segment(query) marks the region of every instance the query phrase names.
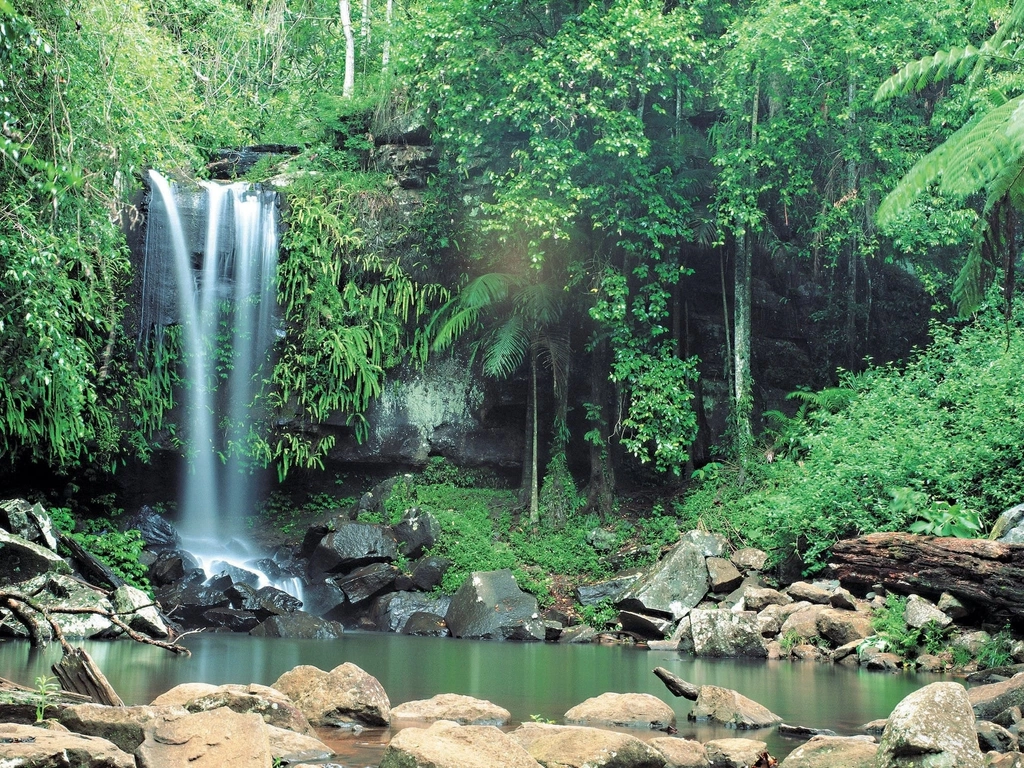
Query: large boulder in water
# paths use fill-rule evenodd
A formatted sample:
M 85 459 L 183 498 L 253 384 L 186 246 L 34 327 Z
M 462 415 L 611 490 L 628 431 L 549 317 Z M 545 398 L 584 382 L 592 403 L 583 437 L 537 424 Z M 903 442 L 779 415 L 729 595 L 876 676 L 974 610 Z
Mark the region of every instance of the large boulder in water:
M 697 721 L 707 721 L 720 723 L 729 728 L 742 729 L 753 729 L 772 726 L 782 722 L 782 718 L 756 702 L 731 689 L 716 686 L 704 685 L 699 688 L 697 700 L 687 719 Z
M 188 715 L 177 719 L 160 722 L 147 730 L 146 738 L 136 752 L 137 768 L 271 768 L 273 760 L 266 727 L 262 719 L 256 713 L 240 714 L 224 707 L 215 710 Z
M 757 615 L 753 611 L 700 610 L 694 609 L 689 615 L 695 655 L 717 657 L 755 657 L 764 658 L 767 654 Z
M 394 736 L 383 754 L 378 768 L 541 768 L 540 764 L 516 741 L 494 726 L 463 726 L 447 721 L 437 721 L 428 728 L 405 728 Z
M 284 674 L 271 686 L 287 695 L 300 709 L 313 726 L 343 726 L 361 725 L 385 727 L 390 724 L 391 709 L 388 697 L 379 681 L 354 664 L 347 662 L 327 672 L 308 665 L 301 665 Z
M 401 632 L 412 615 L 419 612 L 435 614 L 443 617 L 447 612 L 453 599 L 449 596 L 435 597 L 429 594 L 412 592 L 394 592 L 382 596 L 375 601 L 369 613 L 369 618 L 380 632 Z
M 403 719 L 429 721 L 446 720 L 465 725 L 485 725 L 504 726 L 511 720 L 511 712 L 488 701 L 464 695 L 454 694 L 438 694 L 430 699 L 407 702 L 392 708 L 392 722 L 399 721 Z
M 645 576 L 638 580 L 616 599 L 615 606 L 621 609 L 646 614 L 661 615 L 667 618 L 679 619 L 700 602 L 708 592 L 708 572 L 703 551 L 696 545 L 687 540 L 678 545 Z
M 152 599 L 142 591 L 129 585 L 122 585 L 112 592 L 110 598 L 114 608 L 123 620 L 133 629 L 155 638 L 164 638 L 169 635 L 169 631 Z
M 357 569 L 347 574 L 334 577 L 330 580 L 342 591 L 348 604 L 353 605 L 368 600 L 375 595 L 394 588 L 394 584 L 401 572 L 392 565 L 381 563 L 374 563 Z
M 664 755 L 634 736 L 624 733 L 582 726 L 564 726 L 535 723 L 525 723 L 509 734 L 543 765 L 570 768 L 663 768 L 667 765 Z
M 657 737 L 648 742 L 650 746 L 658 750 L 666 759 L 667 768 L 708 768 L 709 764 L 706 750 L 700 742 L 687 739 L 674 737 Z
M 527 641 L 542 641 L 545 637 L 545 626 L 540 616 L 536 598 L 520 590 L 510 569 L 488 572 L 472 572 L 453 597 L 444 618 L 453 637 Z
M 191 554 L 183 550 L 164 550 L 158 555 L 156 560 L 149 568 L 149 577 L 154 586 L 160 587 L 180 581 L 187 575 L 201 570 L 201 565 Z
M 113 606 L 103 592 L 96 590 L 69 576 L 57 574 L 39 576 L 26 582 L 14 585 L 14 591 L 33 596 L 34 600 L 50 613 L 57 622 L 66 638 L 91 638 L 120 633 L 104 615 L 87 611 L 113 612 Z M 0 624 L 0 634 L 8 634 L 17 637 L 28 637 L 28 633 L 22 624 L 8 615 Z M 49 635 L 49 628 L 41 616 L 35 616 L 45 637 Z M 62 608 L 75 609 L 75 613 L 62 612 Z
M 961 684 L 950 682 L 938 682 L 926 686 L 904 698 L 895 708 L 889 718 L 881 739 L 877 757 L 876 768 L 982 768 L 984 760 L 979 747 L 974 715 L 967 692 Z
M 310 558 L 310 574 L 324 573 L 329 574 L 345 572 L 376 562 L 393 562 L 398 556 L 397 540 L 390 531 L 379 525 L 346 521 L 340 518 L 335 518 L 335 530 L 329 533 L 317 544 Z
M 344 629 L 342 625 L 336 622 L 317 617 L 302 611 L 298 611 L 289 614 L 271 616 L 249 631 L 250 636 L 262 637 L 316 640 L 330 640 L 337 639 L 343 635 Z
M 625 727 L 662 730 L 675 725 L 676 720 L 674 710 L 668 705 L 653 695 L 644 693 L 616 693 L 608 692 L 589 699 L 567 711 L 564 716 L 566 723 L 580 725 Z
M 7 723 L 0 723 L 0 742 L 4 746 L 0 752 L 0 765 L 9 766 L 41 767 L 74 766 L 78 768 L 136 768 L 136 762 L 132 755 L 123 751 L 108 740 L 79 734 L 51 730 L 33 726 Z

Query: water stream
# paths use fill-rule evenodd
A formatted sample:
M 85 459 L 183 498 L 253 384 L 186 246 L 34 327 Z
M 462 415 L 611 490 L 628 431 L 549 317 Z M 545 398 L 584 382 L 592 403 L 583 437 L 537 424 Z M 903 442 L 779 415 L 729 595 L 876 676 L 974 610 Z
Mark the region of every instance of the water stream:
M 812 662 L 700 659 L 671 652 L 647 651 L 625 646 L 522 644 L 378 634 L 349 633 L 332 642 L 255 638 L 242 635 L 211 633 L 186 637 L 185 642 L 194 652 L 190 658 L 177 657 L 157 648 L 124 641 L 83 643 L 127 704 L 148 703 L 157 695 L 182 682 L 271 684 L 284 672 L 302 663 L 328 670 L 349 660 L 379 679 L 394 705 L 447 692 L 481 697 L 507 708 L 517 722 L 536 716 L 558 721 L 570 707 L 607 691 L 651 693 L 670 704 L 676 711 L 680 736 L 702 740 L 740 736 L 765 740 L 776 757 L 785 756 L 801 742 L 779 736 L 775 730 L 738 731 L 686 721 L 692 703 L 672 696 L 650 670 L 659 665 L 692 682 L 732 688 L 770 708 L 790 724 L 832 729 L 843 735 L 857 734 L 864 723 L 887 716 L 903 697 L 940 677 L 924 675 L 876 673 Z M 0 642 L 0 675 L 30 685 L 61 655 L 56 643 L 43 652 L 29 650 L 27 642 Z M 390 733 L 371 731 L 355 736 L 321 732 L 343 756 L 345 766 L 375 765 Z

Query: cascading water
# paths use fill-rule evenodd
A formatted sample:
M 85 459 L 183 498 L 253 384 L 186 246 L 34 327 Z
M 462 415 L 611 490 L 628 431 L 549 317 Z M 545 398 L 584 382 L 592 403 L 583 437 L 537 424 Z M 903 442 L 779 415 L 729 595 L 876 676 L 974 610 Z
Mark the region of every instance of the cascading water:
M 258 402 L 275 332 L 277 241 L 277 193 L 244 183 L 221 184 L 205 181 L 196 190 L 174 184 L 155 171 L 150 171 L 152 193 L 146 239 L 141 326 L 143 334 L 151 328 L 162 334 L 176 317 L 181 329 L 181 348 L 185 363 L 184 410 L 189 469 L 184 475 L 180 494 L 179 527 L 186 548 L 195 555 L 209 575 L 225 570 L 243 569 L 258 575 L 257 587 L 272 584 L 301 598 L 299 579 L 268 577 L 272 563 L 258 558 L 242 536 L 244 520 L 256 509 L 258 484 L 247 466 L 246 446 L 252 426 L 259 417 Z

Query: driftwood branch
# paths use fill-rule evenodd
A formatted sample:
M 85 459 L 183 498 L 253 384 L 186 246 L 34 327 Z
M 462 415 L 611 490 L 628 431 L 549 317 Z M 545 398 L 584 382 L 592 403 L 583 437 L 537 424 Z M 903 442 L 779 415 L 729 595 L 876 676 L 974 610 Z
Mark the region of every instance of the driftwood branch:
M 0 605 L 9 608 L 15 616 L 29 631 L 33 646 L 45 645 L 45 641 L 37 642 L 35 638 L 39 635 L 37 622 L 32 621 L 32 617 L 26 616 L 30 623 L 23 619 L 12 605 L 23 604 L 42 615 L 51 628 L 53 638 L 59 642 L 67 654 L 71 647 L 67 642 L 58 624 L 51 616 L 51 611 L 26 595 L 10 592 L 0 592 Z M 120 629 L 133 640 L 163 648 L 176 654 L 192 655 L 187 647 L 174 643 L 170 643 L 151 638 L 132 629 L 115 613 L 93 608 L 62 607 L 53 610 L 54 613 L 71 614 L 92 614 L 104 617 Z M 19 605 L 18 609 L 25 616 L 24 610 Z M 37 631 L 33 636 L 33 624 Z
M 672 694 L 678 697 L 682 697 L 692 701 L 696 701 L 699 694 L 700 687 L 686 681 L 662 667 L 656 667 L 653 672 L 665 685 Z

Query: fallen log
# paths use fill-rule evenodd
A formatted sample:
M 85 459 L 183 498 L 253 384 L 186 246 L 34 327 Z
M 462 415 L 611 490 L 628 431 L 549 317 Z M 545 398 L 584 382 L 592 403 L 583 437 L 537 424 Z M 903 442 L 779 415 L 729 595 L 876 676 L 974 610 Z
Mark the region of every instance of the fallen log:
M 1019 597 L 1024 591 L 1024 546 L 986 540 L 929 537 L 905 533 L 875 533 L 835 543 L 830 566 L 833 574 L 845 587 L 868 588 L 879 583 L 888 591 L 904 594 L 912 593 L 934 598 L 946 591 L 959 599 L 989 609 L 1001 609 L 1018 618 L 1024 618 L 1024 604 Z
M 656 667 L 653 672 L 665 685 L 672 694 L 692 701 L 696 701 L 699 695 L 700 687 L 686 681 L 662 667 Z

